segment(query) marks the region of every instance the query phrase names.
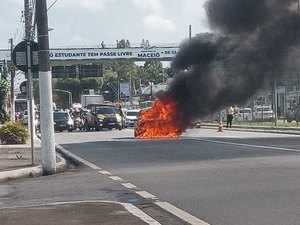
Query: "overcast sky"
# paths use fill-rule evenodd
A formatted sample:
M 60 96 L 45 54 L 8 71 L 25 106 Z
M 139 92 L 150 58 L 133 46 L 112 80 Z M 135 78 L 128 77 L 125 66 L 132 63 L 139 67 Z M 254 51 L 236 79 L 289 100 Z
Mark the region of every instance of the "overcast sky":
M 115 46 L 116 40 L 127 39 L 134 45 L 141 43 L 142 39 L 149 40 L 150 44 L 154 45 L 163 44 L 177 44 L 188 37 L 189 33 L 189 25 L 192 25 L 192 36 L 209 30 L 203 5 L 206 0 L 56 0 L 47 0 L 48 8 L 55 2 L 48 12 L 48 26 L 54 29 L 49 33 L 50 47 L 85 47 L 99 46 L 102 40 L 109 46 Z M 14 38 L 14 43 L 18 43 L 22 40 L 24 33 L 24 25 L 22 15 L 24 4 L 24 0 L 1 0 L 1 6 L 0 27 L 1 31 L 0 42 L 0 49 L 6 49 L 10 46 L 8 42 L 10 38 Z

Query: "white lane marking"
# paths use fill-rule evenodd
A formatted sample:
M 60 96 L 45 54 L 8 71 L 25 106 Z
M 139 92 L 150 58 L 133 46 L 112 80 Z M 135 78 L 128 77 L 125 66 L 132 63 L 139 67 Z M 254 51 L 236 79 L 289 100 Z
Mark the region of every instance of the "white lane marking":
M 98 171 L 98 172 L 104 175 L 113 175 L 111 173 L 105 170 L 102 170 Z
M 119 181 L 123 182 L 125 181 L 121 178 L 117 176 L 109 176 L 109 178 L 115 181 Z
M 141 196 L 147 199 L 147 198 L 150 199 L 156 200 L 159 199 L 155 196 L 146 191 L 138 191 L 134 192 Z
M 72 158 L 82 163 L 95 170 L 101 170 L 101 168 L 93 164 L 86 160 L 81 158 L 74 154 L 70 152 L 61 146 L 57 144 L 56 145 L 57 149 L 58 148 L 62 151 L 67 155 Z
M 129 203 L 121 203 L 128 211 L 145 222 L 150 225 L 162 225 L 157 221 L 155 220 L 139 209 L 135 206 Z
M 96 201 L 90 200 L 86 200 L 88 201 L 84 201 L 64 202 L 56 202 L 52 203 L 38 204 L 22 206 L 16 206 L 6 207 L 0 208 L 1 209 L 14 209 L 25 208 L 36 207 L 61 205 L 68 204 L 88 203 L 105 203 L 118 204 L 123 206 L 128 212 L 144 221 L 146 223 L 150 225 L 161 225 L 161 224 L 142 211 L 131 203 L 124 203 L 111 201 L 107 201 L 95 200 Z
M 121 183 L 123 186 L 129 189 L 138 189 L 138 187 L 133 184 L 129 183 Z
M 155 204 L 162 208 L 171 213 L 177 217 L 187 222 L 192 225 L 209 225 L 208 223 L 186 212 L 174 206 L 167 202 L 163 202 L 157 201 L 159 202 L 155 202 Z
M 297 153 L 300 152 L 300 150 L 296 149 L 287 148 L 275 147 L 269 146 L 257 145 L 247 144 L 231 142 L 221 141 L 213 140 L 198 138 L 189 138 L 189 139 L 202 141 L 205 142 L 209 142 L 213 143 L 224 144 L 238 146 L 249 147 L 260 148 L 274 150 L 280 151 L 297 152 Z

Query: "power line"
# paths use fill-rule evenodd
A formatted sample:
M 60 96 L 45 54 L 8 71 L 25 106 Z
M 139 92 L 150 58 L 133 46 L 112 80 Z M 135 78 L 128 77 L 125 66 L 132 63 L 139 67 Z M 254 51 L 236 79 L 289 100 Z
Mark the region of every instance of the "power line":
M 58 0 L 56 0 L 48 7 L 47 11 L 49 11 L 54 5 Z

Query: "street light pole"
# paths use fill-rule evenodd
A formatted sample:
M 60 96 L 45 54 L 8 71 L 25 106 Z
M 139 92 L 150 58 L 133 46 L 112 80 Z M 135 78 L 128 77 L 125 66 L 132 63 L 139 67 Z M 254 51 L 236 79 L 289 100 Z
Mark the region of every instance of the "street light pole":
M 149 82 L 150 86 L 150 101 L 152 101 L 153 97 L 153 83 L 155 82 L 151 81 Z
M 129 73 L 129 96 L 130 106 L 131 108 L 133 104 L 132 93 L 132 80 L 131 73 Z

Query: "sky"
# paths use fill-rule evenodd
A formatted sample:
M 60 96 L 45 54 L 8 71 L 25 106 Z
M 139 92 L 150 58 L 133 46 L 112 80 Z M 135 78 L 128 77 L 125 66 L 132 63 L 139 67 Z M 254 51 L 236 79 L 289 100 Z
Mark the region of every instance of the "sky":
M 206 0 L 47 0 L 48 9 L 48 26 L 54 29 L 49 34 L 49 38 L 50 48 L 61 47 L 93 47 L 100 46 L 102 40 L 109 47 L 116 47 L 116 40 L 128 39 L 132 46 L 138 46 L 143 40 L 149 40 L 150 44 L 156 46 L 177 45 L 189 37 L 189 24 L 192 28 L 192 36 L 201 33 L 209 31 L 209 27 L 206 19 L 206 15 L 203 6 Z M 12 38 L 15 44 L 19 43 L 24 36 L 24 25 L 22 15 L 24 4 L 24 0 L 1 0 L 1 6 L 0 27 L 1 31 L 0 40 L 0 49 L 10 49 L 9 39 Z

